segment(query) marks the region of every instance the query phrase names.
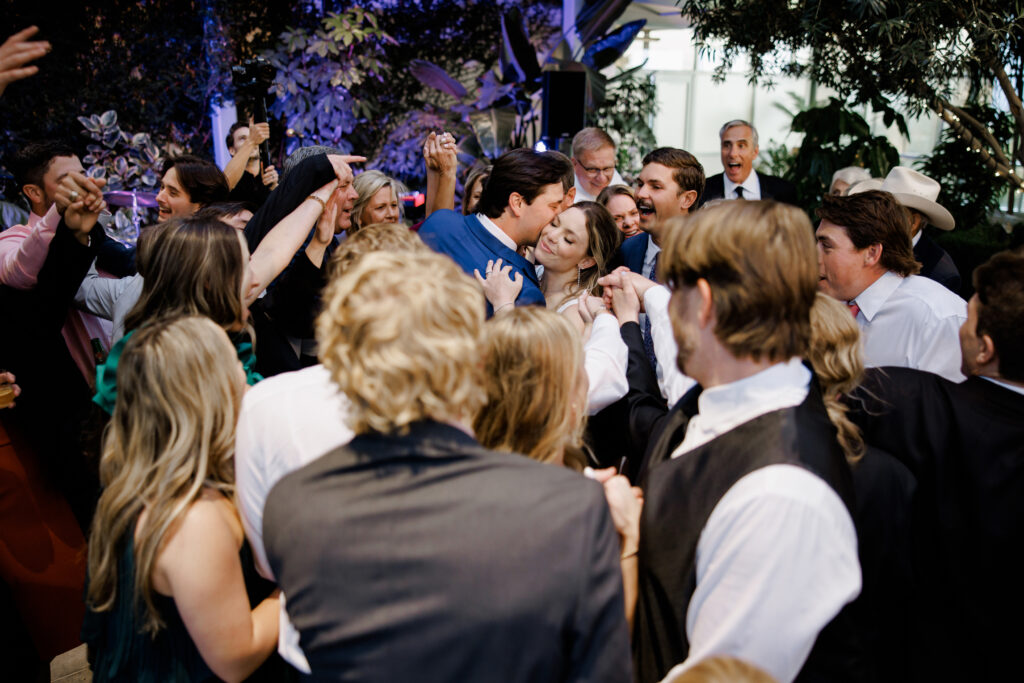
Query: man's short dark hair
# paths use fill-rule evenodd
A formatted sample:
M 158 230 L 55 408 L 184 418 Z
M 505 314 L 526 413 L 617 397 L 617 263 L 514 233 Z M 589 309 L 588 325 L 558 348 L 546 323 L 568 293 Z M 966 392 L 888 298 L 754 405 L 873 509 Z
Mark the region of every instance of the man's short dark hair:
M 575 174 L 570 157 L 562 153 L 555 150 L 549 150 L 543 153 L 552 156 L 566 164 L 567 171 L 562 177 L 562 184 L 563 190 L 566 194 L 575 184 Z
M 818 217 L 844 229 L 856 249 L 861 251 L 874 244 L 880 244 L 882 248 L 880 263 L 886 270 L 905 276 L 918 273 L 921 267 L 914 257 L 907 214 L 902 205 L 888 192 L 874 190 L 846 196 L 825 195 L 822 206 L 816 211 Z
M 226 146 L 229 150 L 235 146 L 234 141 L 234 133 L 241 128 L 248 128 L 250 124 L 240 121 L 236 121 L 230 128 L 225 140 Z
M 562 185 L 563 179 L 567 173 L 566 166 L 572 172 L 571 164 L 565 160 L 564 155 L 559 158 L 549 154 L 537 152 L 526 147 L 512 150 L 498 158 L 495 162 L 489 177 L 484 183 L 481 196 L 477 206 L 477 211 L 492 219 L 500 217 L 508 205 L 510 194 L 519 193 L 527 203 L 532 203 L 546 186 L 554 184 Z
M 650 152 L 642 159 L 642 164 L 656 163 L 673 169 L 673 178 L 679 187 L 679 195 L 690 190 L 696 191 L 697 197 L 691 206 L 691 210 L 695 209 L 699 204 L 705 188 L 705 175 L 703 167 L 693 154 L 681 149 L 668 147 L 661 147 Z
M 1024 382 L 1024 291 L 1024 247 L 997 253 L 973 272 L 973 282 L 978 299 L 977 336 L 988 335 L 992 340 L 998 356 L 999 374 L 1004 379 L 1015 382 Z
M 163 165 L 161 176 L 173 167 L 176 171 L 179 183 L 188 195 L 191 202 L 204 206 L 216 202 L 224 201 L 228 198 L 229 190 L 226 178 L 219 168 L 210 161 L 191 155 L 183 155 L 167 159 Z
M 71 157 L 76 156 L 75 151 L 69 146 L 63 143 L 54 141 L 45 141 L 29 143 L 16 152 L 7 165 L 14 177 L 19 189 L 28 184 L 32 184 L 42 186 L 44 176 L 53 160 L 58 157 Z

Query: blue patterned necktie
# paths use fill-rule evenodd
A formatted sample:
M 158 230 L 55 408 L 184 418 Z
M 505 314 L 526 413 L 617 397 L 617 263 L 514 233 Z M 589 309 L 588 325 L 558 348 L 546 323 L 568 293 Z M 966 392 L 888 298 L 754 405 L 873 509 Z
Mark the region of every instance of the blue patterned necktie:
M 653 347 L 653 341 L 651 331 L 651 320 L 649 312 L 645 318 L 645 322 L 642 334 L 643 342 L 645 353 L 653 369 L 657 370 L 657 362 Z M 660 256 L 660 250 L 655 256 L 652 268 L 649 274 L 649 279 L 654 282 L 658 282 L 657 275 L 658 260 Z

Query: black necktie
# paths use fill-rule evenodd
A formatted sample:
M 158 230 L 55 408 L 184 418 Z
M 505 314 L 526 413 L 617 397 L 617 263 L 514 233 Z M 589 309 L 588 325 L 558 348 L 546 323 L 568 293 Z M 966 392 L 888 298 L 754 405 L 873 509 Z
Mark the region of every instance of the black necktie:
M 743 193 L 745 189 L 741 186 L 737 186 L 739 187 L 736 187 L 735 192 L 737 199 L 744 199 Z

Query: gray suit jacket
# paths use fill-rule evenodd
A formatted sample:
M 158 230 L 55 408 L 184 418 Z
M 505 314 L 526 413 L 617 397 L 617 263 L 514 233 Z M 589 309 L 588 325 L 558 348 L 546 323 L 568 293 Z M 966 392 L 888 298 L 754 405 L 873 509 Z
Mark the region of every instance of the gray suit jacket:
M 618 541 L 601 487 L 564 468 L 537 463 L 522 456 L 488 451 L 458 429 L 433 422 L 414 423 L 408 435 L 365 434 L 282 479 L 269 493 L 264 513 L 264 537 L 269 563 L 287 597 L 287 610 L 316 679 L 359 681 L 627 681 L 632 678 L 628 634 L 624 616 Z

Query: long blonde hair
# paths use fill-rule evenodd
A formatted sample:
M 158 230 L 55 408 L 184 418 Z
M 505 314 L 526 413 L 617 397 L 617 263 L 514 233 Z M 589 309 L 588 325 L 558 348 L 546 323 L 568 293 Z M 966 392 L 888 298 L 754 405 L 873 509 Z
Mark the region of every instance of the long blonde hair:
M 578 373 L 582 365 L 583 353 L 580 337 L 563 316 L 542 307 L 518 307 L 508 313 L 491 319 L 485 327 L 484 348 L 485 380 L 488 402 L 474 420 L 474 430 L 479 441 L 487 448 L 517 452 L 542 462 L 563 462 L 579 470 L 583 463 L 579 449 L 584 425 L 585 406 L 573 406 Z
M 859 328 L 846 306 L 831 296 L 818 292 L 810 313 L 811 335 L 809 359 L 821 384 L 824 403 L 831 421 L 837 428 L 839 441 L 850 464 L 861 458 L 866 450 L 859 429 L 846 416 L 847 408 L 839 399 L 840 395 L 847 394 L 860 384 L 864 369 L 861 349 Z
M 86 600 L 95 612 L 111 610 L 117 597 L 119 556 L 134 533 L 134 601 L 144 603 L 144 630 L 155 634 L 164 624 L 155 607 L 152 572 L 161 544 L 206 486 L 231 496 L 233 492 L 233 457 L 235 423 L 244 386 L 236 354 L 223 329 L 206 317 L 190 316 L 153 321 L 136 330 L 126 344 L 118 364 L 118 391 L 113 415 L 106 432 L 100 467 L 100 479 L 104 489 L 93 521 L 88 550 L 89 587 Z M 147 513 L 136 531 L 136 522 L 143 511 Z

